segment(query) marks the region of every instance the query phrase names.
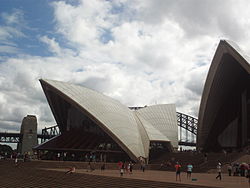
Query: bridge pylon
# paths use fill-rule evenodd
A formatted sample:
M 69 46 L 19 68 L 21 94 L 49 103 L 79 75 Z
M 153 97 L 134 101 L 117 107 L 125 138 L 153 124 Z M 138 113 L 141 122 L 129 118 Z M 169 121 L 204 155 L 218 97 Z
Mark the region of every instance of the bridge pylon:
M 38 144 L 37 137 L 37 120 L 36 116 L 32 115 L 27 115 L 27 116 L 23 118 L 21 127 L 20 134 L 23 136 L 18 144 L 17 149 L 20 154 L 24 154 L 26 153 L 30 155 L 34 155 L 33 154 L 32 148 Z

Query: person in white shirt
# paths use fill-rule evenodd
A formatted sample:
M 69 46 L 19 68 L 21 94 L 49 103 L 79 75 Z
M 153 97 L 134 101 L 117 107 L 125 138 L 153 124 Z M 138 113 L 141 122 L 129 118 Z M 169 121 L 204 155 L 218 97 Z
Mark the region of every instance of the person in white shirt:
M 219 177 L 220 181 L 222 179 L 221 174 L 221 164 L 222 163 L 218 162 L 217 169 L 218 175 L 216 177 L 217 180 Z

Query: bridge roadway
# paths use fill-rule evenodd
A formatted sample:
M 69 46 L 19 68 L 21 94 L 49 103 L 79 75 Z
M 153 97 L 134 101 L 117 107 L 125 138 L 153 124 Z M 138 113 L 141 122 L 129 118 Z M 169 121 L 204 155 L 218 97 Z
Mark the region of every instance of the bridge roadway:
M 19 143 L 22 138 L 23 135 L 19 133 L 14 133 L 4 132 L 0 132 L 0 142 L 5 143 Z M 52 138 L 57 135 L 51 135 L 37 134 L 37 137 L 38 139 L 47 140 Z

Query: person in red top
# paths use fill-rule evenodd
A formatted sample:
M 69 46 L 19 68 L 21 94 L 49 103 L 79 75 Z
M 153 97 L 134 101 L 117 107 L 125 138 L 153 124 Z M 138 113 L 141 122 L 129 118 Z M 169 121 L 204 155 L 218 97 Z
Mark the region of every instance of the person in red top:
M 181 172 L 181 166 L 178 161 L 175 166 L 176 172 L 176 180 L 177 182 L 177 177 L 179 177 L 180 182 L 181 180 L 180 174 Z
M 122 160 L 121 162 L 120 160 L 118 163 L 119 170 L 122 168 L 123 164 Z

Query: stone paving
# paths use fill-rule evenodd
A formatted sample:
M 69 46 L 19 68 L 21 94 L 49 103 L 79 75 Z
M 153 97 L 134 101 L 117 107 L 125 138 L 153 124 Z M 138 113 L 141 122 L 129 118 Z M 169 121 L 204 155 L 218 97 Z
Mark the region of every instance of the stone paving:
M 134 171 L 133 174 L 125 174 L 121 178 L 118 170 L 108 170 L 102 171 L 98 169 L 91 172 L 86 172 L 86 169 L 80 168 L 76 168 L 76 173 L 70 174 L 64 174 L 68 170 L 67 163 L 55 162 L 54 163 L 48 162 L 31 162 L 21 163 L 17 168 L 12 161 L 0 161 L 0 168 L 1 172 L 0 179 L 0 187 L 6 188 L 25 187 L 38 187 L 42 188 L 49 187 L 81 187 L 92 188 L 96 187 L 105 188 L 114 188 L 118 187 L 135 188 L 139 187 L 152 188 L 199 188 L 219 187 L 234 188 L 241 188 L 248 187 L 248 183 L 247 178 L 239 177 L 229 177 L 223 174 L 223 178 L 222 181 L 215 179 L 216 174 L 193 174 L 193 178 L 198 179 L 195 181 L 187 180 L 185 172 L 181 174 L 182 182 L 175 182 L 175 172 L 157 171 L 150 171 L 142 172 L 138 170 Z
M 221 181 L 214 178 L 218 175 L 215 173 L 193 173 L 191 179 L 187 179 L 185 171 L 181 173 L 181 182 L 177 181 L 176 180 L 175 176 L 175 172 L 163 171 L 154 171 L 152 170 L 143 172 L 138 170 L 135 171 L 133 171 L 133 174 L 124 174 L 122 178 L 133 179 L 148 180 L 152 181 L 165 182 L 181 184 L 196 185 L 199 187 L 204 186 L 218 187 L 229 188 L 246 188 L 250 187 L 248 184 L 248 179 L 244 177 L 238 177 L 230 176 L 230 177 L 226 174 L 222 174 L 222 179 Z M 103 171 L 99 170 L 95 170 L 91 172 L 86 172 L 86 169 L 77 169 L 76 172 L 77 173 L 89 174 L 96 175 L 113 177 L 117 177 L 121 178 L 118 170 L 107 170 Z M 63 171 L 63 169 L 50 169 L 48 170 L 57 171 Z M 196 180 L 197 181 L 192 181 L 192 178 Z

